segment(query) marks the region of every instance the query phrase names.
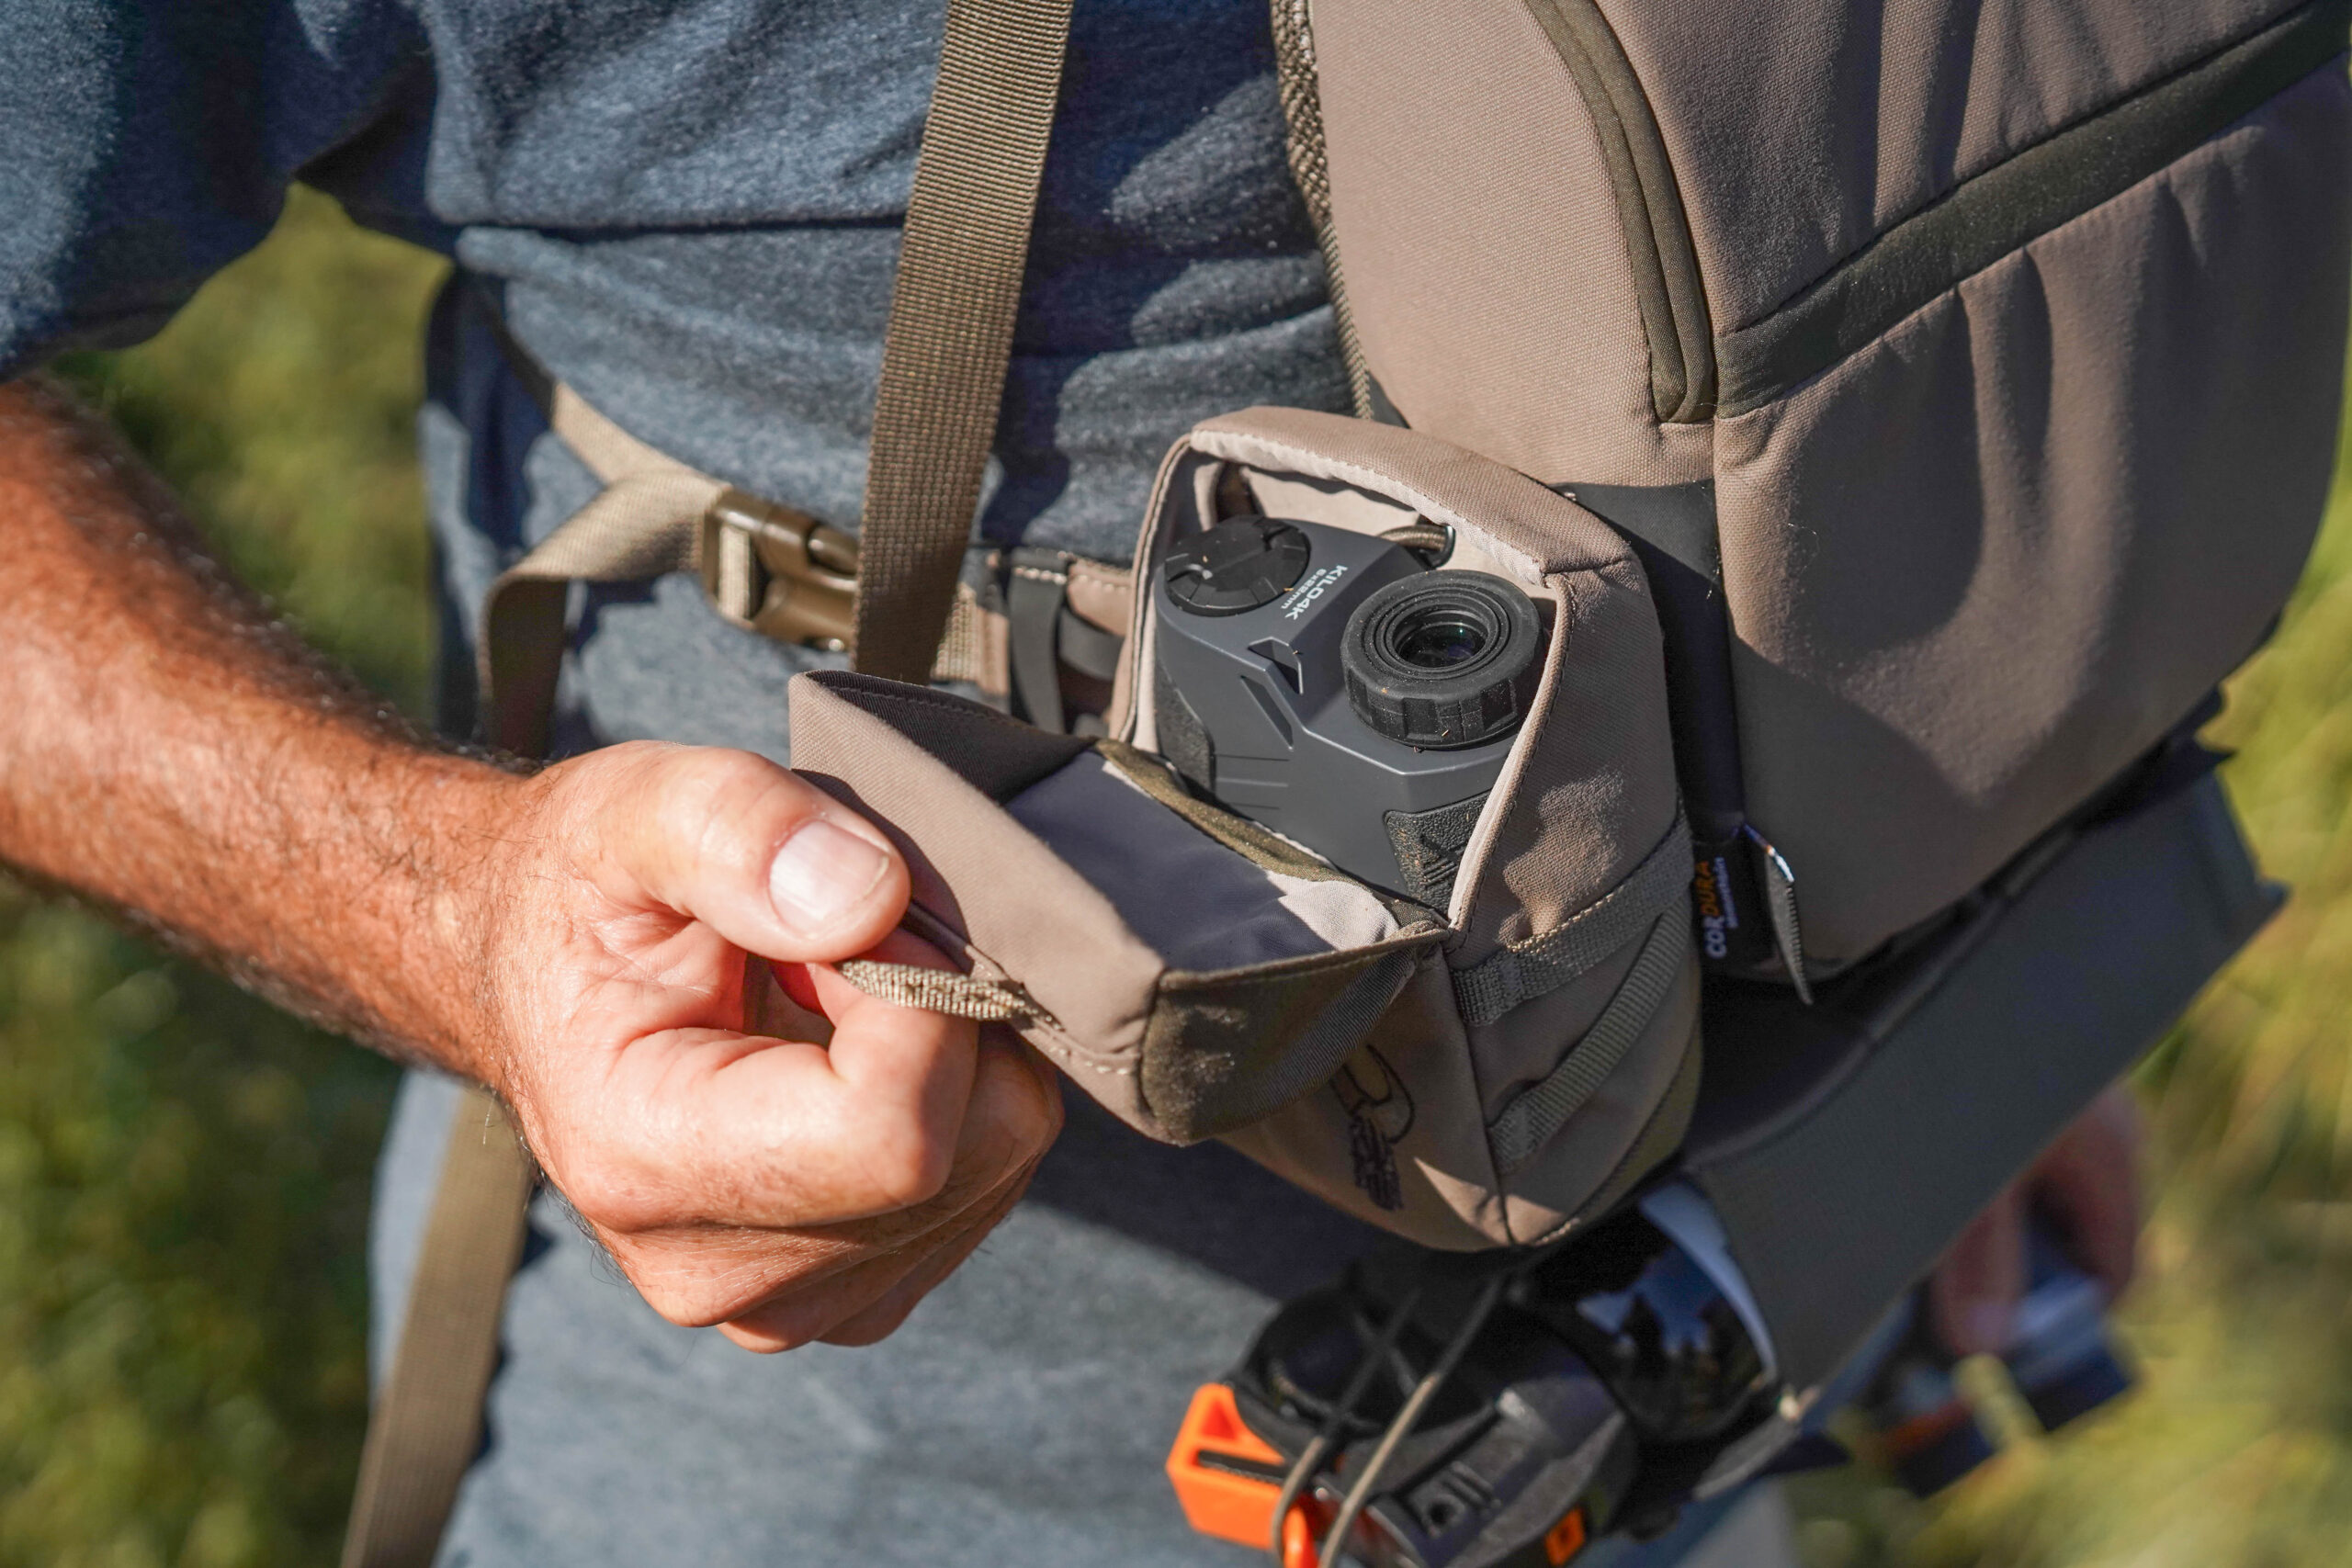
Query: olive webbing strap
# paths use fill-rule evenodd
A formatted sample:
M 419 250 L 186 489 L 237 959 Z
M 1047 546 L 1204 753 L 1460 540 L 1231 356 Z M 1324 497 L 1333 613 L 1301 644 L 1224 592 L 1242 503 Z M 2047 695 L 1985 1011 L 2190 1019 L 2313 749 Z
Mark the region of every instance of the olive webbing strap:
M 485 1394 L 494 1368 L 506 1285 L 519 1258 L 536 1168 L 497 1100 L 485 1090 L 469 1087 L 456 1107 L 434 1202 L 416 1264 L 392 1368 L 371 1412 L 341 1568 L 430 1568 L 465 1472 L 480 1448 Z
M 861 527 L 859 581 L 851 653 L 854 669 L 891 679 L 922 682 L 929 673 L 949 616 L 1002 400 L 1013 327 L 1069 32 L 1071 0 L 948 0 L 941 62 L 911 188 L 881 367 Z

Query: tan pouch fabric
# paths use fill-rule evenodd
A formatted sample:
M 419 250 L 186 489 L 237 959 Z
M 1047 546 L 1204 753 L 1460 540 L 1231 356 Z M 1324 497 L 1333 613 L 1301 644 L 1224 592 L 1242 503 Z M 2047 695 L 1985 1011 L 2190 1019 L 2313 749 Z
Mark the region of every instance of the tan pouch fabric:
M 1456 531 L 1455 559 L 1508 576 L 1553 605 L 1551 646 L 1535 708 L 1465 850 L 1451 908 L 1435 910 L 1356 882 L 1290 842 L 1190 794 L 1156 755 L 1148 676 L 1125 670 L 1119 737 L 1099 741 L 1047 735 L 945 694 L 842 674 L 803 675 L 792 692 L 794 759 L 801 771 L 893 830 L 916 867 L 916 919 L 998 997 L 1020 998 L 1015 1026 L 1084 1089 L 1143 1133 L 1177 1143 L 1218 1136 L 1340 1206 L 1427 1245 L 1464 1248 L 1541 1240 L 1621 1192 L 1679 1142 L 1696 1086 L 1696 964 L 1690 940 L 1688 845 L 1674 795 L 1657 628 L 1641 571 L 1620 538 L 1572 502 L 1442 442 L 1385 425 L 1289 410 L 1255 410 L 1203 423 L 1170 454 L 1138 554 L 1143 581 L 1169 547 L 1216 519 L 1220 495 L 1311 520 L 1378 529 L 1418 515 Z M 1148 597 L 1140 595 L 1127 661 L 1148 658 Z

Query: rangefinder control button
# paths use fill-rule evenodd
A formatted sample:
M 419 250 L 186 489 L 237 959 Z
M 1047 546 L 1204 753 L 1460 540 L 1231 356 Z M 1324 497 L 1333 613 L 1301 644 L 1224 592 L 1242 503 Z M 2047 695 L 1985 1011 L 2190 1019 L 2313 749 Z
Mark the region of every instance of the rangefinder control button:
M 1270 604 L 1292 588 L 1305 573 L 1312 554 L 1306 532 L 1290 524 L 1260 516 L 1238 516 L 1217 524 L 1167 557 L 1163 567 L 1169 595 L 1182 609 L 1204 616 L 1240 614 Z

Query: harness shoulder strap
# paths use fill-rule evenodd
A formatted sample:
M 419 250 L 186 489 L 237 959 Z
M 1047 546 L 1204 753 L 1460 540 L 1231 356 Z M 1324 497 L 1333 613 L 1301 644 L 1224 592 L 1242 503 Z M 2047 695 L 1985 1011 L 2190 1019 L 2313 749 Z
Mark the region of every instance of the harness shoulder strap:
M 495 1099 L 481 1089 L 468 1089 L 457 1107 L 390 1373 L 371 1414 L 341 1568 L 429 1568 L 461 1481 L 480 1447 L 483 1401 L 494 1364 L 506 1286 L 520 1254 L 535 1167 Z
M 852 649 L 854 669 L 888 678 L 919 682 L 930 670 L 948 618 L 1001 404 L 1016 311 L 1069 32 L 1071 0 L 949 0 L 939 74 L 914 176 L 884 349 L 861 527 L 859 581 Z

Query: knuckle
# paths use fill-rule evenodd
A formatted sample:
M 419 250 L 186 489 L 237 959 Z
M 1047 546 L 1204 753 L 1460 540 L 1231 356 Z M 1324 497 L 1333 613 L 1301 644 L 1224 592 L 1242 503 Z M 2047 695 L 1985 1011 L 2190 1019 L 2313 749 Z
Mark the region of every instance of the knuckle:
M 857 1145 L 862 1168 L 877 1198 L 894 1209 L 912 1207 L 938 1196 L 944 1190 L 952 1168 L 953 1150 L 946 1141 L 933 1136 L 910 1113 L 871 1117 Z
M 705 1282 L 678 1280 L 658 1275 L 633 1279 L 639 1293 L 660 1316 L 675 1325 L 684 1327 L 707 1327 L 728 1320 L 741 1313 L 741 1303 L 729 1301 Z
M 609 1247 L 615 1260 L 647 1303 L 662 1318 L 682 1327 L 707 1327 L 734 1320 L 757 1310 L 780 1284 L 745 1259 L 728 1256 L 730 1250 L 723 1242 L 715 1248 L 707 1237 L 681 1244 L 648 1246 L 621 1244 Z
M 654 1229 L 670 1220 L 669 1204 L 649 1186 L 608 1161 L 591 1161 L 566 1169 L 560 1177 L 549 1175 L 568 1203 L 587 1222 L 599 1230 L 628 1235 Z
M 693 1326 L 706 1303 L 693 1284 L 676 1278 L 666 1269 L 647 1267 L 640 1258 L 623 1262 L 623 1269 L 643 1300 L 662 1318 L 679 1326 Z

